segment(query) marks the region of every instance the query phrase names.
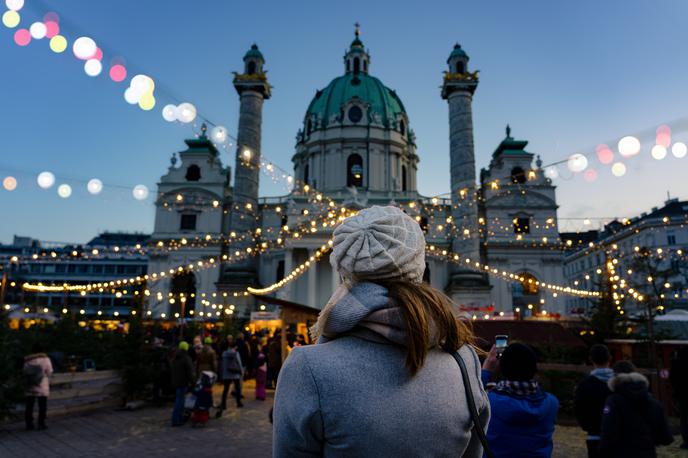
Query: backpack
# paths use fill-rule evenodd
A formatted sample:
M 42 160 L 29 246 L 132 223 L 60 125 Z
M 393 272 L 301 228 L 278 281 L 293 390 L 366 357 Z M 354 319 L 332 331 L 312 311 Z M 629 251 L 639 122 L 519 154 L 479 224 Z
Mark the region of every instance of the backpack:
M 236 352 L 232 352 L 224 357 L 225 369 L 228 372 L 232 374 L 242 374 L 242 369 L 237 356 L 239 354 Z
M 28 388 L 32 388 L 36 387 L 41 384 L 44 377 L 44 373 L 43 369 L 40 365 L 32 364 L 28 364 L 23 367 L 23 375 L 25 384 Z

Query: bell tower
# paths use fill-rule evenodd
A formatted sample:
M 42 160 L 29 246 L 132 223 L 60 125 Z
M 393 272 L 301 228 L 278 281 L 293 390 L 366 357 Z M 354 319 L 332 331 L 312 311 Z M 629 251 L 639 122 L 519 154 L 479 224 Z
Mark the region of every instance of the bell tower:
M 478 85 L 478 71 L 469 72 L 468 67 L 469 57 L 457 42 L 447 61 L 448 69 L 445 73 L 441 96 L 448 102 L 449 108 L 451 197 L 452 207 L 452 218 L 456 229 L 452 242 L 452 250 L 457 253 L 464 259 L 468 258 L 472 261 L 481 261 L 480 236 L 478 221 L 478 190 L 476 183 L 475 161 L 472 114 L 472 98 Z M 489 305 L 490 297 L 490 286 L 487 277 L 482 273 L 459 266 L 454 267 L 447 290 L 454 300 L 461 305 L 482 306 Z
M 271 88 L 263 68 L 265 61 L 257 45 L 253 44 L 244 57 L 244 73 L 234 73 L 233 84 L 240 98 L 240 111 L 238 128 L 233 199 L 229 213 L 229 229 L 239 235 L 249 234 L 248 237 L 241 238 L 229 248 L 233 251 L 245 252 L 252 244 L 252 237 L 258 226 L 258 198 L 261 157 L 261 137 L 263 101 L 271 97 Z M 232 291 L 257 284 L 257 259 L 251 256 L 244 260 L 223 265 L 218 285 L 218 289 Z
M 355 23 L 355 37 L 351 44 L 349 49 L 345 54 L 344 58 L 345 68 L 345 73 L 358 75 L 359 73 L 368 74 L 369 71 L 370 57 L 363 44 L 360 38 L 360 23 Z

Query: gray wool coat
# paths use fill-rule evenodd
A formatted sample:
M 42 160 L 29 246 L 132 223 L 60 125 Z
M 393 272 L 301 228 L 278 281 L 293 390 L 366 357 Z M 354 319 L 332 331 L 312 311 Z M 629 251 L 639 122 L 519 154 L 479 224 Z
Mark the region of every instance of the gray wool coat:
M 414 377 L 410 376 L 405 366 L 406 349 L 376 336 L 368 330 L 355 330 L 325 343 L 295 348 L 286 360 L 279 377 L 274 410 L 273 457 L 458 457 L 482 457 L 482 448 L 478 439 L 471 431 L 471 421 L 459 367 L 451 355 L 437 349 L 429 351 L 424 365 Z M 460 350 L 470 375 L 472 389 L 483 426 L 487 427 L 489 416 L 489 404 L 480 379 L 480 363 L 472 347 L 464 346 Z M 367 302 L 368 294 L 359 294 L 363 303 Z

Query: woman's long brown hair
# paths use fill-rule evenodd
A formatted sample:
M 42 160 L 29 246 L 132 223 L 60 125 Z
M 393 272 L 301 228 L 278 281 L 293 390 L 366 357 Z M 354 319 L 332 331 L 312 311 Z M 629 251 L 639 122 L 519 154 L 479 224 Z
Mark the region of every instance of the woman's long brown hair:
M 447 295 L 425 283 L 414 283 L 406 281 L 395 281 L 381 282 L 376 282 L 386 288 L 390 297 L 403 311 L 408 334 L 406 366 L 413 377 L 423 365 L 430 346 L 430 330 L 433 325 L 438 335 L 439 342 L 443 350 L 454 352 L 466 344 L 474 345 L 474 337 L 469 324 L 456 318 L 452 313 L 451 300 Z

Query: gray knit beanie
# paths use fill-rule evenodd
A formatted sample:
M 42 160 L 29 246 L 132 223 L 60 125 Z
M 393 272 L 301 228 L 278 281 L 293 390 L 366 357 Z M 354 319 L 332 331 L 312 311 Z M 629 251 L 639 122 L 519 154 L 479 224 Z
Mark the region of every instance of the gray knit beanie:
M 425 237 L 418 223 L 398 208 L 390 206 L 374 206 L 360 211 L 357 215 L 345 219 L 334 231 L 333 249 L 330 259 L 332 266 L 347 280 L 352 281 L 404 279 L 421 283 L 425 269 Z

